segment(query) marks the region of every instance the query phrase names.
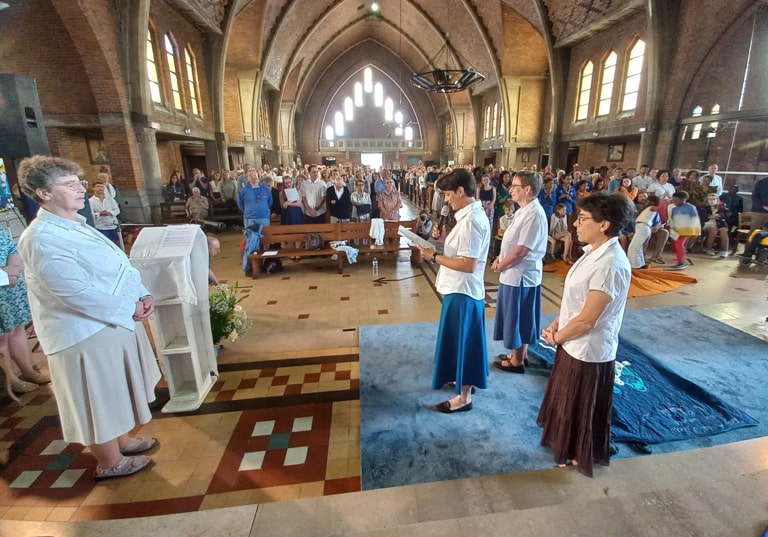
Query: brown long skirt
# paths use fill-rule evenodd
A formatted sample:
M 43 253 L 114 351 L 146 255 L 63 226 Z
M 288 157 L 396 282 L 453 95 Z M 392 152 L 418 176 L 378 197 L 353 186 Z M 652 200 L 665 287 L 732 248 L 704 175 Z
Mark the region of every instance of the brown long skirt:
M 538 416 L 537 422 L 543 429 L 541 443 L 550 447 L 558 464 L 563 464 L 569 461 L 577 461 L 577 470 L 591 478 L 593 462 L 606 466 L 609 465 L 611 413 L 614 378 L 614 361 L 595 363 L 581 361 L 570 356 L 562 346 L 558 346 L 552 371 Z

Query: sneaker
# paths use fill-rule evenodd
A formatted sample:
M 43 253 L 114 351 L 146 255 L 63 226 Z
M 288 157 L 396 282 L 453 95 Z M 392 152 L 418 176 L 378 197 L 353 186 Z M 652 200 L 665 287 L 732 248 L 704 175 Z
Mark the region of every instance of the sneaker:
M 714 250 L 713 249 L 709 249 L 705 252 L 707 256 L 711 256 L 712 257 L 716 256 L 716 254 Z
M 687 263 L 683 262 L 684 263 L 679 263 L 670 268 L 672 269 L 670 270 L 682 270 L 688 267 L 689 266 Z
M 729 253 L 726 249 L 725 251 L 722 251 L 720 255 L 720 258 L 725 259 L 729 257 Z

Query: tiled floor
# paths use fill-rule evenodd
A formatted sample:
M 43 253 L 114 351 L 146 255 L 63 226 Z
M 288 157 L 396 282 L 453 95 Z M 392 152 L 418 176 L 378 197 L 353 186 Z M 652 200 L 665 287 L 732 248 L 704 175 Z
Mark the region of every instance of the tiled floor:
M 95 462 L 86 449 L 61 442 L 50 386 L 25 396 L 23 407 L 4 401 L 0 414 L 0 516 L 6 520 L 77 521 L 184 512 L 352 492 L 360 489 L 359 380 L 357 329 L 361 325 L 435 321 L 439 316 L 440 302 L 423 271 L 410 266 L 407 253 L 377 256 L 382 283 L 373 282 L 369 258 L 363 257 L 357 265 L 345 267 L 345 274 L 336 274 L 335 264 L 324 258 L 285 263 L 284 272 L 251 280 L 240 275 L 237 248 L 241 236 L 235 232 L 222 234 L 222 252 L 212 264 L 220 279 L 235 283 L 246 296 L 242 304 L 253 324 L 248 333 L 235 342 L 226 341 L 219 355 L 220 376 L 199 411 L 184 415 L 168 415 L 156 410 L 154 419 L 140 432 L 159 437 L 162 445 L 152 454 L 157 466 L 130 478 L 95 484 L 91 477 Z M 768 341 L 766 286 L 762 275 L 739 273 L 736 259 L 722 260 L 696 256 L 689 272 L 701 281 L 662 295 L 630 299 L 629 308 L 685 304 Z M 556 312 L 562 290 L 562 279 L 547 273 L 544 285 L 544 313 Z M 492 317 L 498 276 L 488 272 L 487 313 Z

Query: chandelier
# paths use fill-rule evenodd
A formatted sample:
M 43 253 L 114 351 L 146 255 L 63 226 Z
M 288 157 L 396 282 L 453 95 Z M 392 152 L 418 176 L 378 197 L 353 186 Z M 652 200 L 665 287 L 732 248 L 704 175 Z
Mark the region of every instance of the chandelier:
M 428 65 L 439 65 L 434 62 L 442 53 L 445 56 L 443 64 L 447 67 L 413 74 L 411 77 L 411 84 L 423 90 L 433 93 L 450 93 L 463 91 L 484 80 L 486 78 L 471 67 L 463 68 L 450 68 L 448 65 L 448 36 L 446 33 L 445 44 L 430 61 Z

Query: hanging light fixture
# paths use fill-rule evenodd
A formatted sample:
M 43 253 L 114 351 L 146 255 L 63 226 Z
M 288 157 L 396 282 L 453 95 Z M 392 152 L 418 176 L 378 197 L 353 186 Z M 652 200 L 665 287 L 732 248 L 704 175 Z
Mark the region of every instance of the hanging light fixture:
M 446 30 L 444 44 L 430 60 L 427 66 L 435 66 L 436 69 L 412 74 L 411 79 L 412 85 L 431 93 L 450 93 L 463 91 L 484 80 L 484 76 L 476 71 L 471 67 L 464 67 L 453 68 L 449 66 L 449 53 L 452 49 L 449 45 L 449 35 Z M 448 2 L 445 2 L 446 16 L 444 20 L 448 21 Z M 465 64 L 469 63 L 461 57 L 457 50 L 456 55 Z M 442 54 L 442 61 L 438 62 Z
M 443 63 L 446 67 L 413 74 L 411 78 L 412 85 L 429 92 L 434 93 L 451 93 L 465 90 L 484 80 L 485 76 L 476 71 L 472 67 L 452 69 L 448 67 L 448 34 L 446 33 L 445 43 L 435 56 L 429 61 L 430 65 L 440 65 L 434 62 L 443 54 L 445 58 Z

